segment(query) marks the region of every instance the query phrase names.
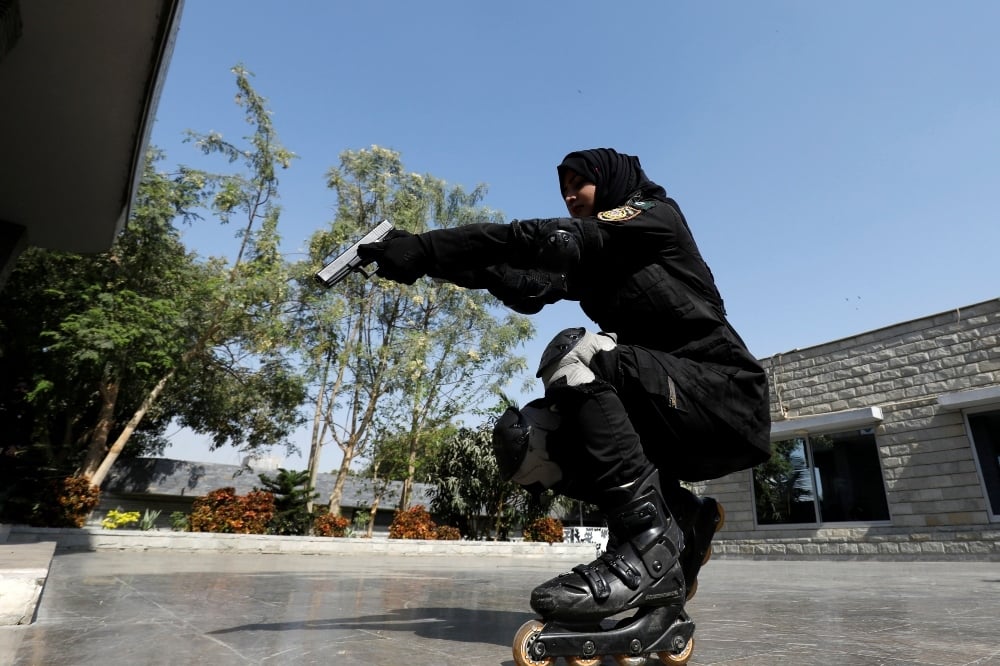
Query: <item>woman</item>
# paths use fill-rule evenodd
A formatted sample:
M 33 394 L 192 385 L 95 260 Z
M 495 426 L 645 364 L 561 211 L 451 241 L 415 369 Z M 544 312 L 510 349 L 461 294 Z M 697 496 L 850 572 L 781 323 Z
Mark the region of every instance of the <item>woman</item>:
M 644 174 L 638 158 L 606 148 L 571 152 L 556 169 L 569 218 L 520 220 L 508 224 L 476 224 L 413 235 L 403 232 L 358 250 L 364 260 L 378 262 L 377 275 L 409 285 L 424 274 L 466 287 L 487 289 L 511 308 L 529 314 L 561 299 L 575 300 L 604 333 L 594 334 L 582 328 L 564 330 L 546 347 L 539 369 L 547 394 L 522 410 L 510 408 L 497 423 L 493 442 L 505 474 L 532 489 L 548 488 L 596 504 L 607 516 L 611 537 L 607 554 L 537 587 L 531 605 L 546 619 L 587 622 L 639 606 L 662 605 L 679 612 L 694 588 L 695 578 L 722 514 L 714 501 L 697 499 L 678 483 L 714 478 L 761 463 L 769 456 L 769 418 L 767 384 L 763 370 L 726 319 L 723 302 L 677 203 Z

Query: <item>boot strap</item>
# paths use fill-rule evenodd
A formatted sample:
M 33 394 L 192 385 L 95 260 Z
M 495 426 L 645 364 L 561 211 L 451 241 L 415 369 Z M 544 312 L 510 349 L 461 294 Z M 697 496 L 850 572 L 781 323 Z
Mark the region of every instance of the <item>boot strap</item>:
M 618 578 L 630 589 L 635 590 L 641 585 L 642 575 L 622 554 L 606 553 L 600 556 L 599 560 L 589 565 L 579 565 L 571 570 L 583 578 L 596 601 L 602 602 L 610 596 L 610 586 L 602 571 L 597 564 L 603 562 L 610 572 Z
M 604 553 L 601 558 L 607 566 L 609 570 L 621 580 L 627 586 L 633 590 L 637 589 L 641 583 L 642 577 L 641 573 L 634 567 L 620 554 Z
M 595 600 L 599 602 L 604 602 L 610 595 L 610 586 L 601 573 L 598 568 L 592 565 L 578 565 L 571 570 L 580 576 L 587 584 Z

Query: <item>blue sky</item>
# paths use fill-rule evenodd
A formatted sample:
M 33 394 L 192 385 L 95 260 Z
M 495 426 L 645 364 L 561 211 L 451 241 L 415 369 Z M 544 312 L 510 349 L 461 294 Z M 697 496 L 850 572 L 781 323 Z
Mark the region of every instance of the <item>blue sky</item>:
M 281 180 L 282 234 L 289 259 L 298 259 L 308 237 L 332 219 L 335 200 L 323 177 L 342 151 L 378 145 L 400 152 L 406 168 L 464 186 L 489 185 L 487 204 L 512 220 L 563 215 L 554 166 L 571 150 L 606 146 L 640 156 L 646 173 L 678 201 L 717 280 L 732 321 L 756 356 L 766 357 L 998 297 L 1000 226 L 995 201 L 1000 183 L 1000 3 L 982 0 L 951 3 L 905 0 L 877 2 L 727 1 L 458 2 L 187 0 L 150 140 L 168 153 L 166 165 L 184 163 L 222 170 L 226 165 L 206 161 L 182 139 L 184 130 L 216 131 L 233 140 L 250 133 L 234 103 L 233 64 L 242 63 L 254 74 L 253 85 L 269 101 L 281 141 L 299 157 Z M 533 368 L 547 340 L 567 325 L 592 325 L 573 303 L 562 303 L 536 315 L 537 339 L 522 351 Z M 234 248 L 232 230 L 207 220 L 185 232 L 186 241 L 202 255 L 226 255 Z M 221 462 L 239 461 L 232 449 L 206 454 L 207 439 L 180 432 L 166 455 Z M 322 466 L 332 469 L 340 455 L 328 450 Z M 300 458 L 289 458 L 285 466 L 305 468 Z

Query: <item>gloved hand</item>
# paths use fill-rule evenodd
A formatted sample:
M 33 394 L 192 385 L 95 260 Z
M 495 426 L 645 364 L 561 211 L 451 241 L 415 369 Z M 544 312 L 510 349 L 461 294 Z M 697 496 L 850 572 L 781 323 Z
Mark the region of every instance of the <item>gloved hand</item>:
M 555 303 L 567 297 L 568 287 L 565 275 L 536 270 L 517 269 L 506 265 L 499 265 L 488 270 L 495 276 L 495 283 L 488 287 L 489 292 L 500 300 L 508 307 L 522 314 L 536 314 L 547 304 Z
M 400 283 L 411 285 L 419 278 L 426 274 L 430 261 L 426 248 L 419 235 L 398 229 L 394 229 L 387 234 L 385 240 L 379 242 L 360 245 L 357 251 L 359 257 L 366 263 L 375 262 L 379 265 L 375 275 Z
M 613 350 L 617 344 L 617 336 L 613 333 L 602 332 L 594 334 L 581 327 L 563 330 L 551 341 L 544 351 L 541 363 L 536 376 L 543 380 L 543 385 L 547 388 L 561 381 L 570 386 L 577 386 L 595 381 L 596 375 L 590 367 L 591 362 L 597 354 Z
M 559 219 L 535 219 L 523 221 L 515 220 L 510 222 L 515 246 L 519 248 L 518 255 L 512 263 L 519 267 L 532 268 L 561 273 L 570 273 L 581 260 L 581 249 L 575 237 L 569 230 L 561 228 Z

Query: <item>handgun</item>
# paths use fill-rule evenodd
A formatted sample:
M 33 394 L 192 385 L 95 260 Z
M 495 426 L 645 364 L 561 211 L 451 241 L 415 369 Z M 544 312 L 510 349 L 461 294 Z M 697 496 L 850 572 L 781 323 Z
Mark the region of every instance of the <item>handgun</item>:
M 383 220 L 352 246 L 329 262 L 319 271 L 314 276 L 317 282 L 328 288 L 338 284 L 351 272 L 361 272 L 366 278 L 370 276 L 362 269 L 372 262 L 364 263 L 357 251 L 359 246 L 365 244 L 379 242 L 393 229 L 393 225 L 387 220 Z

